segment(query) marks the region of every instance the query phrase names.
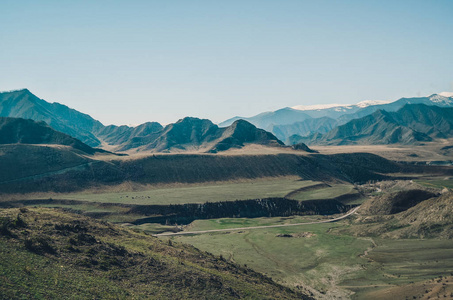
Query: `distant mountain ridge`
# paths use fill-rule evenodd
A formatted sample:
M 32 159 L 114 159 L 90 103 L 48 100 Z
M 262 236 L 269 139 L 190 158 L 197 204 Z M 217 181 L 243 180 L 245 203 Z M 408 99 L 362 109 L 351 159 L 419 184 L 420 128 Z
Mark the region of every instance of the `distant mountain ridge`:
M 172 150 L 187 150 L 204 149 L 208 152 L 213 152 L 224 151 L 233 148 L 240 148 L 249 143 L 271 146 L 281 146 L 284 144 L 270 133 L 256 127 L 248 122 L 241 120 L 235 121 L 231 126 L 224 128 L 220 128 L 209 120 L 187 117 L 175 123 L 169 124 L 159 132 L 153 133 L 147 136 L 134 138 L 119 149 L 123 151 L 135 148 L 139 148 L 143 150 L 152 150 L 155 152 L 166 152 Z
M 436 138 L 446 138 L 453 137 L 453 107 L 446 107 L 430 106 L 423 104 L 407 104 L 396 112 L 380 110 L 361 118 L 352 120 L 343 125 L 339 126 L 324 134 L 314 134 L 308 137 L 292 136 L 291 139 L 292 143 L 304 142 L 310 145 L 333 145 L 356 144 L 392 144 L 396 143 L 409 144 L 431 141 Z
M 261 113 L 255 116 L 246 118 L 240 117 L 235 117 L 227 120 L 219 124 L 219 126 L 228 126 L 234 121 L 240 119 L 246 120 L 258 127 L 270 131 L 280 139 L 288 142 L 291 135 L 306 136 L 316 133 L 324 133 L 336 126 L 342 125 L 354 119 L 357 119 L 371 114 L 380 109 L 387 111 L 394 112 L 401 108 L 407 104 L 419 104 L 434 105 L 442 107 L 453 107 L 453 93 L 439 93 L 426 97 L 402 98 L 393 102 L 385 101 L 366 100 L 353 105 L 344 105 L 338 104 L 299 106 L 283 108 L 275 111 Z M 327 123 L 325 118 L 334 119 L 336 123 L 330 120 Z
M 269 129 L 269 126 L 278 124 L 281 125 L 285 124 L 289 124 L 311 118 L 306 112 L 291 108 L 287 107 L 271 112 L 265 112 L 249 118 L 239 117 L 237 116 L 220 123 L 219 126 L 224 127 L 230 126 L 234 122 L 240 119 L 247 121 L 260 128 L 267 130 Z
M 288 136 L 289 137 L 293 135 L 306 136 L 317 133 L 326 133 L 331 130 L 338 125 L 338 121 L 334 119 L 327 117 L 322 117 L 318 118 L 313 118 L 307 119 L 301 122 L 297 122 L 287 125 L 274 125 L 270 131 L 274 133 L 278 138 L 286 142 L 289 142 Z
M 107 146 L 118 151 L 125 151 L 135 149 L 155 152 L 184 151 L 192 150 L 214 152 L 227 150 L 233 148 L 240 148 L 247 144 L 257 144 L 269 146 L 281 146 L 283 141 L 293 145 L 302 142 L 309 144 L 352 144 L 401 143 L 405 144 L 418 143 L 451 136 L 450 130 L 449 111 L 445 114 L 441 112 L 442 108 L 453 107 L 453 98 L 450 93 L 435 94 L 428 97 L 404 98 L 388 103 L 380 101 L 366 101 L 353 105 L 328 105 L 299 107 L 299 109 L 285 108 L 272 112 L 266 112 L 250 118 L 243 119 L 236 117 L 217 125 L 208 120 L 193 118 L 185 118 L 164 127 L 156 122 L 148 122 L 135 127 L 110 125 L 106 126 L 88 115 L 58 103 L 50 103 L 38 98 L 28 90 L 22 90 L 0 93 L 0 116 L 30 119 L 44 122 L 54 129 L 71 136 L 92 147 Z M 436 106 L 441 109 L 431 113 L 442 119 L 444 123 L 439 123 L 431 116 L 421 111 L 414 112 L 404 111 L 405 116 L 393 115 L 407 104 Z
M 142 124 L 136 127 L 109 125 L 111 126 L 105 126 L 100 122 L 88 115 L 58 103 L 50 103 L 35 96 L 27 89 L 0 93 L 0 116 L 30 119 L 37 121 L 43 121 L 56 130 L 65 133 L 78 139 L 92 147 L 99 147 L 104 142 L 109 144 L 116 145 L 123 143 L 136 136 L 148 135 L 152 132 L 160 130 L 162 127 L 158 122 L 150 122 Z
M 244 121 L 239 121 L 226 128 L 220 128 L 210 121 L 187 117 L 165 127 L 156 122 L 148 122 L 135 127 L 110 125 L 106 126 L 86 114 L 81 113 L 64 105 L 56 103 L 50 103 L 38 98 L 28 90 L 22 90 L 0 93 L 0 116 L 30 119 L 37 121 L 43 121 L 56 130 L 74 137 L 93 147 L 104 145 L 116 146 L 117 150 L 122 151 L 133 149 L 157 152 L 166 152 L 172 150 L 181 150 L 204 149 L 211 152 L 223 151 L 232 148 L 239 148 L 248 143 L 254 143 L 262 145 L 275 146 L 284 145 L 275 136 Z
M 391 112 L 395 112 L 407 104 L 424 104 L 430 106 L 434 105 L 441 107 L 453 107 L 453 97 L 447 97 L 436 94 L 434 94 L 428 97 L 424 97 L 402 98 L 393 102 L 376 106 L 369 106 L 361 109 L 355 113 L 351 114 L 344 115 L 338 118 L 339 123 L 345 123 L 353 119 L 356 119 L 370 114 L 378 110 L 383 110 Z
M 102 137 L 103 141 L 109 144 L 113 145 L 117 145 L 122 144 L 127 142 L 131 139 L 135 137 L 146 136 L 153 133 L 157 132 L 163 129 L 162 125 L 156 122 L 147 122 L 142 124 L 135 127 L 130 127 L 125 125 L 119 126 L 112 125 L 106 126 L 95 133 L 100 137 Z
M 313 118 L 319 118 L 326 117 L 336 119 L 341 116 L 347 114 L 352 114 L 365 107 L 385 104 L 389 101 L 378 101 L 366 100 L 368 101 L 363 101 L 356 104 L 331 104 L 309 105 L 300 105 L 292 107 L 287 107 L 274 111 L 261 113 L 255 116 L 247 118 L 238 116 L 227 120 L 219 124 L 219 126 L 228 126 L 236 120 L 241 119 L 246 120 L 260 128 L 266 129 L 270 129 L 271 126 L 287 125 Z

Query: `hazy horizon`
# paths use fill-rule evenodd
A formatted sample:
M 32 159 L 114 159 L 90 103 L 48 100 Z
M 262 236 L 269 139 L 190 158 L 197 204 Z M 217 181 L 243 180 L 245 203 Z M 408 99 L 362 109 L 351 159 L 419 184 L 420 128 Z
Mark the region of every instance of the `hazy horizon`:
M 206 118 L 218 123 L 237 115 L 247 117 L 284 107 L 333 103 L 352 104 L 365 100 L 396 100 L 401 97 L 424 96 L 436 93 L 453 91 L 452 28 L 453 1 L 382 1 L 376 2 L 360 1 L 337 2 L 321 1 L 234 1 L 222 2 L 202 1 L 132 1 L 125 3 L 115 1 L 77 2 L 46 1 L 3 1 L 0 5 L 3 15 L 0 24 L 0 35 L 2 39 L 0 91 L 26 88 L 40 98 L 50 102 L 58 102 L 87 114 L 107 125 L 138 124 L 153 120 L 166 125 L 186 116 Z

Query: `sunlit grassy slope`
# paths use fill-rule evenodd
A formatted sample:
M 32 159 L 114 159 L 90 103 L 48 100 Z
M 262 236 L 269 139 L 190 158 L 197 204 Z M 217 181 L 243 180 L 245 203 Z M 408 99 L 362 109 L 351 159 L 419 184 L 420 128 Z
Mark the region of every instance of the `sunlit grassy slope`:
M 172 242 L 162 241 L 145 234 L 64 212 L 50 209 L 5 209 L 0 211 L 0 298 L 5 299 L 203 299 L 234 299 L 238 298 L 259 299 L 292 299 L 309 298 L 302 294 L 294 292 L 275 283 L 268 278 L 249 269 L 227 262 L 223 259 L 198 250 L 190 246 Z

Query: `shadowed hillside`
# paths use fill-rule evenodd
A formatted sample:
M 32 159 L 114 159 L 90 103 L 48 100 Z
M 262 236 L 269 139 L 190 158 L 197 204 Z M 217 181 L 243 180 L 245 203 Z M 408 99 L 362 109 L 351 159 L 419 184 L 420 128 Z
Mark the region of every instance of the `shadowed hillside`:
M 92 148 L 78 140 L 66 134 L 56 131 L 43 122 L 38 122 L 28 119 L 0 117 L 0 144 L 49 144 L 69 146 L 73 148 L 84 152 L 88 154 L 92 154 L 100 151 L 104 152 L 104 151 Z
M 14 168 L 0 168 L 0 190 L 5 193 L 10 192 L 52 191 L 63 192 L 79 190 L 99 185 L 113 185 L 128 181 L 144 184 L 171 183 L 190 183 L 224 181 L 246 178 L 250 179 L 257 178 L 296 175 L 302 179 L 320 181 L 331 181 L 364 182 L 370 180 L 378 180 L 387 178 L 386 174 L 406 171 L 423 170 L 429 167 L 404 166 L 387 160 L 375 155 L 362 153 L 331 155 L 330 156 L 315 154 L 309 156 L 292 154 L 224 156 L 211 154 L 199 155 L 155 155 L 139 159 L 101 161 L 79 156 L 66 149 L 25 145 L 3 145 L 0 149 L 3 153 L 0 157 L 0 166 L 14 166 Z M 430 171 L 444 172 L 443 169 L 435 168 Z
M 363 204 L 360 209 L 360 213 L 364 215 L 386 215 L 395 214 L 406 210 L 412 207 L 425 200 L 438 196 L 438 195 L 428 191 L 414 189 L 412 190 L 402 191 L 390 193 L 375 197 Z

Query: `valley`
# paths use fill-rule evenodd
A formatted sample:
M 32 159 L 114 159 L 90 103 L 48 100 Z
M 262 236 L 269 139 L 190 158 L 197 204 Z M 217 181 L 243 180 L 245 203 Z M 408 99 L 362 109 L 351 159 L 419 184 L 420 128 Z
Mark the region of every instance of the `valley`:
M 186 235 L 170 237 L 174 240 L 192 244 L 201 249 L 207 249 L 241 264 L 245 264 L 276 279 L 280 283 L 295 288 L 312 290 L 318 299 L 376 299 L 370 296 L 378 290 L 398 287 L 402 288 L 413 282 L 422 282 L 440 276 L 451 276 L 453 243 L 449 240 L 390 240 L 377 237 L 356 237 L 352 235 L 344 235 L 332 234 L 332 230 L 348 226 L 347 220 L 336 223 L 332 223 L 254 230 L 247 230 L 213 233 L 198 235 Z M 225 228 L 232 221 L 235 226 L 261 224 L 260 220 L 254 221 L 221 219 L 205 224 L 209 221 L 196 221 L 191 229 Z M 275 217 L 271 222 L 275 224 L 306 221 L 310 219 L 284 220 Z M 296 237 L 302 233 L 305 237 Z
M 0 300 L 187 300 L 428 300 L 453 299 L 453 40 L 453 1 L 255 1 L 0 1 L 1 68 L 0 77 Z
M 453 220 L 450 214 L 453 208 L 453 140 L 451 136 L 451 97 L 432 97 L 401 99 L 393 103 L 369 103 L 346 109 L 355 117 L 348 116 L 340 109 L 303 110 L 285 109 L 250 120 L 257 125 L 236 118 L 226 127 L 220 127 L 209 120 L 187 117 L 165 126 L 151 121 L 135 127 L 104 125 L 89 116 L 66 107 L 39 99 L 27 90 L 0 94 L 4 117 L 0 117 L 0 233 L 3 261 L 0 267 L 1 293 L 14 298 L 20 293 L 29 293 L 31 298 L 73 290 L 81 297 L 88 295 L 117 295 L 121 298 L 173 297 L 180 298 L 222 298 L 343 299 L 386 299 L 389 293 L 414 298 L 448 298 L 453 291 L 450 285 L 453 265 Z M 276 136 L 262 128 L 275 121 L 290 122 L 300 119 L 302 115 L 305 119 L 302 124 L 276 124 L 273 129 L 277 136 L 285 137 L 296 130 L 314 135 L 301 138 L 308 144 L 286 145 Z M 74 277 L 74 283 L 60 279 L 59 266 Z M 45 267 L 51 276 L 39 276 L 35 270 Z M 33 275 L 39 284 L 22 279 Z M 414 115 L 423 115 L 417 122 L 410 122 Z M 149 272 L 154 272 L 155 277 L 144 279 Z M 16 252 L 26 265 L 13 257 Z M 47 286 L 49 291 L 42 291 L 40 284 Z M 378 110 L 386 106 L 390 111 Z
M 244 179 L 232 182 L 177 184 L 165 184 L 161 186 L 131 185 L 108 187 L 116 190 L 96 190 L 65 194 L 52 193 L 16 194 L 0 202 L 3 207 L 28 207 L 61 208 L 68 211 L 115 223 L 131 230 L 153 234 L 179 232 L 184 235 L 162 235 L 158 238 L 166 242 L 189 244 L 235 264 L 244 265 L 270 277 L 278 283 L 300 292 L 311 295 L 316 299 L 384 299 L 387 292 L 418 296 L 431 293 L 442 296 L 450 293 L 449 286 L 442 285 L 446 279 L 436 282 L 433 278 L 449 278 L 453 264 L 453 245 L 450 239 L 430 237 L 424 239 L 403 237 L 396 239 L 391 235 L 383 236 L 387 229 L 374 230 L 372 226 L 387 228 L 393 221 L 385 216 L 378 218 L 374 217 L 363 223 L 360 203 L 369 202 L 369 197 L 379 189 L 382 195 L 398 191 L 425 187 L 434 191 L 440 191 L 451 184 L 451 180 L 432 174 L 412 174 L 414 179 L 378 181 L 355 186 L 344 182 L 326 182 L 305 180 L 295 177 Z M 286 197 L 300 201 L 329 201 L 325 199 L 344 199 L 344 203 L 355 207 L 351 216 L 333 223 L 328 220 L 344 215 L 347 211 L 335 214 L 325 213 L 298 215 L 198 219 L 186 224 L 166 222 L 155 223 L 139 222 L 146 214 L 146 206 L 154 207 L 171 204 L 176 205 L 207 202 L 232 203 L 249 199 L 279 197 L 282 201 Z M 390 233 L 405 229 L 408 225 L 394 227 Z M 425 288 L 407 290 L 408 286 L 418 284 Z M 356 193 L 362 195 L 352 200 L 346 196 Z M 367 232 L 363 226 L 371 228 Z

